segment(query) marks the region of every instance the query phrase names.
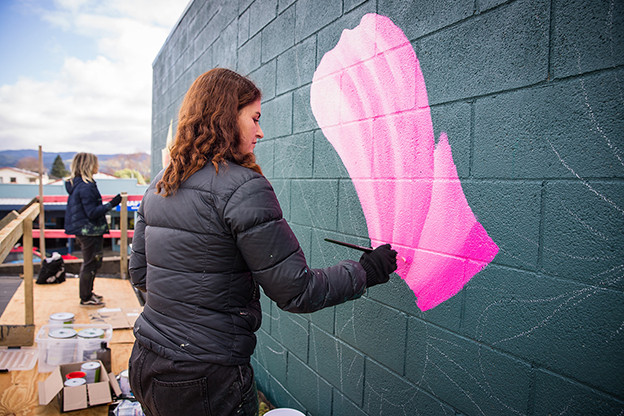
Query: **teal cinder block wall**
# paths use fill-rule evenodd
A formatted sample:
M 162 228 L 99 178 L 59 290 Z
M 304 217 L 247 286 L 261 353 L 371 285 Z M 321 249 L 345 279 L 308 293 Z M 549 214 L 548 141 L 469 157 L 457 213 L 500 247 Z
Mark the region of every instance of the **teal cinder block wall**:
M 435 136 L 447 132 L 468 205 L 500 249 L 493 262 L 470 281 L 459 294 L 425 313 L 417 308 L 412 290 L 395 274 L 388 284 L 372 288 L 361 299 L 305 316 L 283 312 L 265 296 L 262 300 L 263 322 L 253 360 L 258 386 L 276 406 L 295 408 L 309 415 L 622 415 L 624 409 L 624 2 L 617 0 L 238 0 L 195 0 L 190 3 L 153 63 L 152 172 L 159 171 L 169 123 L 176 127 L 178 106 L 194 78 L 216 66 L 228 67 L 251 77 L 263 90 L 262 121 L 265 137 L 256 147 L 257 159 L 275 189 L 283 210 L 312 267 L 326 267 L 344 258 L 359 259 L 359 253 L 323 242 L 325 236 L 369 245 L 367 226 L 356 191 L 341 160 L 318 126 L 310 108 L 311 77 L 324 54 L 336 46 L 343 29 L 353 29 L 367 12 L 388 16 L 408 37 L 418 57 L 426 82 Z

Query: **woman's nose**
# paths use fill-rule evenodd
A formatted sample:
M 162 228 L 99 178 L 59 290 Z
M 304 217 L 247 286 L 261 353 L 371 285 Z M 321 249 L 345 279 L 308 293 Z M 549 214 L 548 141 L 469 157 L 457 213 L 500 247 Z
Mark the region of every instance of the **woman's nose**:
M 260 126 L 258 124 L 258 127 L 256 133 L 256 137 L 259 138 L 263 138 L 264 136 L 264 134 Z

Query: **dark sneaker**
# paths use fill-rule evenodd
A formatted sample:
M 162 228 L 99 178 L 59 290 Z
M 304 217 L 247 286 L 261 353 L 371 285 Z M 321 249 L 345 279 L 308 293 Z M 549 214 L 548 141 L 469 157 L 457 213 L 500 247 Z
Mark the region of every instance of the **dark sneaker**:
M 93 307 L 104 307 L 105 303 L 98 299 L 94 296 L 92 296 L 90 300 L 80 302 L 80 306 Z
M 97 295 L 99 294 L 92 293 L 92 297 L 94 297 L 100 301 L 101 301 L 105 298 L 101 295 Z

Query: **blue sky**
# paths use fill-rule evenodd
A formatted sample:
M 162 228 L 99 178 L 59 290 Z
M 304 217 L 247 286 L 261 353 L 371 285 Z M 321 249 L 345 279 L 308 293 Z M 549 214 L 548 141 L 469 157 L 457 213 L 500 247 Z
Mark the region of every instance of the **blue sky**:
M 89 151 L 97 153 L 119 153 L 150 152 L 151 130 L 151 65 L 170 32 L 188 5 L 189 0 L 0 0 L 0 150 L 35 149 L 41 144 L 45 151 Z

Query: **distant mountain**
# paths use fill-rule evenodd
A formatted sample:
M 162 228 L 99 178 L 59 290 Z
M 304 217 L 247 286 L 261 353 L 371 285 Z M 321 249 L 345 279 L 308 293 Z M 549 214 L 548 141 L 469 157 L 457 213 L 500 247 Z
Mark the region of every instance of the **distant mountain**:
M 148 181 L 150 177 L 150 155 L 146 153 L 137 153 L 133 154 L 119 154 L 97 155 L 99 162 L 101 172 L 112 174 L 117 170 L 128 169 L 138 170 Z M 20 160 L 26 158 L 39 158 L 38 150 L 5 150 L 0 152 L 0 167 L 15 167 Z M 49 172 L 55 159 L 59 154 L 67 169 L 70 170 L 71 161 L 78 152 L 46 152 L 42 152 L 44 168 Z

